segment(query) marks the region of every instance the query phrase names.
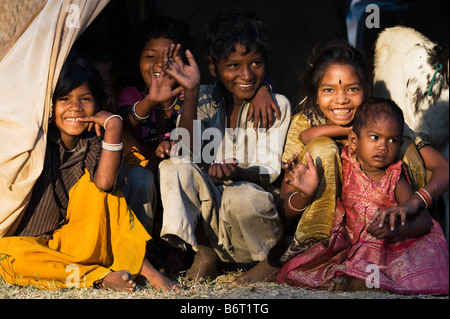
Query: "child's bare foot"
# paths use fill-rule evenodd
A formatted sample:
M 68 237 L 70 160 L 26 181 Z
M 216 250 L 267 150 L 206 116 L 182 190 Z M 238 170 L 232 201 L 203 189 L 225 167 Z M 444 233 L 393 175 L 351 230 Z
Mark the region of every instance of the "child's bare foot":
M 151 286 L 157 290 L 168 291 L 175 289 L 179 289 L 181 286 L 168 278 L 162 274 L 151 265 L 149 261 L 145 257 L 140 273 L 140 275 L 144 276 Z
M 332 291 L 354 291 L 363 290 L 367 288 L 365 284 L 365 281 L 353 277 L 347 276 L 343 275 L 345 276 L 339 276 L 335 278 L 333 278 L 332 283 L 329 290 Z
M 136 287 L 136 283 L 132 279 L 131 274 L 126 270 L 122 270 L 120 271 L 112 272 L 105 276 L 98 285 L 98 288 L 103 289 L 112 289 L 118 291 L 122 291 L 133 292 Z
M 244 284 L 260 282 L 270 282 L 275 281 L 277 275 L 280 268 L 276 267 L 270 265 L 267 259 L 263 259 L 265 260 L 261 261 L 251 269 L 240 275 L 233 282 L 239 284 Z
M 194 257 L 194 261 L 191 267 L 186 274 L 186 279 L 194 281 L 200 281 L 205 279 L 209 277 L 214 279 L 218 273 L 216 259 L 216 254 L 212 248 L 204 245 L 198 245 L 199 249 L 196 253 Z

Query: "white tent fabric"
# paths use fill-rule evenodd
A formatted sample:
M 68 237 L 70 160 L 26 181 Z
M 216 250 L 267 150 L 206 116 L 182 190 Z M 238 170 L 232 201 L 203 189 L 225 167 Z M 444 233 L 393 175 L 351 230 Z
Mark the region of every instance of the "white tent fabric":
M 63 64 L 77 36 L 81 34 L 107 4 L 109 0 L 2 0 L 0 7 L 0 20 L 5 21 L 14 21 L 13 24 L 0 23 L 0 136 L 2 140 L 0 144 L 0 237 L 11 234 L 29 200 L 33 186 L 42 171 L 46 142 L 48 120 L 51 110 L 51 96 Z

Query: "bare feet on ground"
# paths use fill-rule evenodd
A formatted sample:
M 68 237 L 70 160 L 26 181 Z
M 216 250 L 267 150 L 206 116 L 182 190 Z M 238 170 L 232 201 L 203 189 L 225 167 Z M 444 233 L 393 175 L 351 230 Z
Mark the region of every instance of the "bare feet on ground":
M 136 287 L 136 283 L 132 279 L 131 274 L 126 270 L 122 270 L 120 271 L 112 272 L 105 276 L 99 285 L 99 288 L 104 289 L 112 289 L 118 291 L 122 291 L 133 292 Z
M 332 280 L 332 283 L 329 290 L 332 291 L 355 291 L 368 289 L 367 288 L 365 284 L 365 281 L 353 277 L 347 276 L 338 276 Z
M 181 286 L 168 278 L 161 273 L 152 266 L 149 261 L 145 257 L 140 273 L 140 275 L 144 276 L 145 278 L 153 288 L 157 290 L 168 291 L 181 288 Z
M 276 277 L 280 268 L 276 267 L 270 265 L 267 259 L 263 259 L 265 260 L 259 262 L 259 263 L 249 270 L 238 276 L 234 281 L 234 283 L 239 284 L 244 284 L 260 282 L 271 282 L 276 280 Z
M 218 274 L 216 256 L 216 254 L 212 248 L 204 245 L 198 245 L 199 250 L 196 253 L 194 257 L 194 261 L 191 267 L 186 274 L 186 279 L 194 281 L 199 281 L 204 280 L 208 278 L 215 278 Z

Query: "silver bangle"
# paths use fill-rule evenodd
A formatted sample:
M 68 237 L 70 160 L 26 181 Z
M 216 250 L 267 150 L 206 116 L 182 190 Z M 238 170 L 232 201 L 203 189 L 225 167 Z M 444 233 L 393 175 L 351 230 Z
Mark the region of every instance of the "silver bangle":
M 267 85 L 269 89 L 269 93 L 272 93 L 273 92 L 273 88 L 271 84 L 266 81 L 263 80 L 262 83 L 263 84 Z
M 136 106 L 140 101 L 137 101 L 133 106 L 131 109 L 131 113 L 134 119 L 138 121 L 142 121 L 146 120 L 149 116 L 149 113 L 146 117 L 142 117 L 136 114 L 135 108 Z
M 105 121 L 103 125 L 103 126 L 106 131 L 106 125 L 109 120 L 114 117 L 118 117 L 121 121 L 123 120 L 121 116 L 117 114 L 112 114 L 114 115 L 109 116 Z
M 291 201 L 292 197 L 296 194 L 298 193 L 298 191 L 293 193 L 292 193 L 289 198 L 288 201 L 289 208 L 294 211 L 298 212 L 302 212 L 306 210 L 308 206 L 305 207 L 301 209 L 297 209 L 292 206 Z
M 429 206 L 427 201 L 426 199 L 420 192 L 416 191 L 415 190 L 415 194 L 416 194 L 422 199 L 425 204 L 425 207 L 427 210 Z
M 123 148 L 123 142 L 119 143 L 120 144 L 115 144 L 107 143 L 103 141 L 102 142 L 102 148 L 109 151 L 121 151 Z

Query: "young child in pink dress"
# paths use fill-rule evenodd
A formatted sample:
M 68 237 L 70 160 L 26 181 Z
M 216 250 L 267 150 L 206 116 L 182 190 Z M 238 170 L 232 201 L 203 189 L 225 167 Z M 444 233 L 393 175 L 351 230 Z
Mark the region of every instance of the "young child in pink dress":
M 327 288 L 331 290 L 356 290 L 375 287 L 398 293 L 417 294 L 449 294 L 449 262 L 447 242 L 440 226 L 429 214 L 424 207 L 414 214 L 390 214 L 383 210 L 401 203 L 409 198 L 413 193 L 401 161 L 396 158 L 402 140 L 404 119 L 402 112 L 393 101 L 381 99 L 371 99 L 358 108 L 349 137 L 342 154 L 343 168 L 343 183 L 341 197 L 338 201 L 329 244 L 317 243 L 308 250 L 288 261 L 281 269 L 277 277 L 278 282 L 308 288 Z M 292 185 L 300 188 L 301 171 L 292 165 L 290 176 Z M 431 198 L 424 189 L 416 191 L 427 204 L 431 204 Z M 307 162 L 310 169 L 315 170 L 312 160 Z

